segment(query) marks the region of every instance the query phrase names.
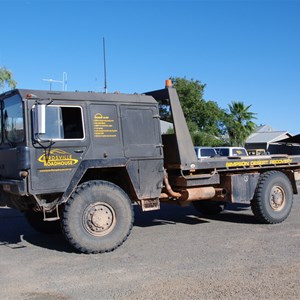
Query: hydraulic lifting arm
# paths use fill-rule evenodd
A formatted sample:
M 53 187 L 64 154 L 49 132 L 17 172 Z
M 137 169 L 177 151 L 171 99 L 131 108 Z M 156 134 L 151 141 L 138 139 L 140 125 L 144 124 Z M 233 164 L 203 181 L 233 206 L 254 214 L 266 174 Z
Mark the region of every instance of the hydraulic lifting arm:
M 172 116 L 173 120 L 174 130 L 174 134 L 168 135 L 163 135 L 164 153 L 165 164 L 168 169 L 171 168 L 185 170 L 189 170 L 194 169 L 197 164 L 197 159 L 193 144 L 187 125 L 179 99 L 176 89 L 172 87 L 171 81 L 167 80 L 165 89 L 144 93 L 150 95 L 156 99 L 160 103 L 169 103 Z

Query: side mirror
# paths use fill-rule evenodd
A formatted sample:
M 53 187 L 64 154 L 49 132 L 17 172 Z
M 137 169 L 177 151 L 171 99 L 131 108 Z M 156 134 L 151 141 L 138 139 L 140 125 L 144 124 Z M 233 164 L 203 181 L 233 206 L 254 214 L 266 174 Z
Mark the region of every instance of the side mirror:
M 37 135 L 44 134 L 46 133 L 46 105 L 44 104 L 38 104 L 37 107 L 37 115 L 36 113 L 37 121 Z
M 32 112 L 33 124 L 34 140 L 37 141 L 44 142 L 48 142 L 48 139 L 46 139 L 43 137 L 46 133 L 46 105 L 44 104 L 36 104 L 33 108 Z

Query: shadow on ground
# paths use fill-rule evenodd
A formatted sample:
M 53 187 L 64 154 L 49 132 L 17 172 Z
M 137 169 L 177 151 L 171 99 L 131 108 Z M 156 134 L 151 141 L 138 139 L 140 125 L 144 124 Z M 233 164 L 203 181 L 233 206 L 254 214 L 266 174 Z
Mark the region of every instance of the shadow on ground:
M 72 247 L 67 243 L 62 234 L 42 234 L 30 227 L 25 218 L 24 215 L 16 210 L 7 208 L 0 208 L 0 247 L 7 247 L 11 249 L 16 250 L 22 248 L 26 248 L 26 242 L 42 248 L 59 251 L 71 253 L 76 253 Z
M 175 225 L 179 223 L 190 225 L 200 225 L 204 223 L 208 223 L 213 220 L 215 221 L 248 224 L 257 224 L 257 221 L 249 211 L 248 207 L 235 205 L 227 206 L 225 211 L 218 215 L 214 216 L 205 216 L 198 212 L 192 205 L 184 207 L 173 205 L 162 204 L 161 209 L 157 211 L 142 212 L 140 206 L 134 206 L 135 219 L 134 226 L 142 227 L 146 227 L 168 225 Z M 22 214 L 16 210 L 8 208 L 0 208 L 0 247 L 7 247 L 16 250 L 22 248 L 26 248 L 26 242 L 42 248 L 63 252 L 72 253 L 78 253 L 67 243 L 62 234 L 42 234 L 31 228 Z
M 252 214 L 250 208 L 249 210 L 249 205 L 237 204 L 231 204 L 227 205 L 225 210 L 221 213 L 217 215 L 211 216 L 204 215 L 197 211 L 192 205 L 185 207 L 174 205 L 166 204 L 162 204 L 160 210 L 147 212 L 142 212 L 139 206 L 134 206 L 135 218 L 134 226 L 145 227 L 163 225 L 174 224 L 179 223 L 191 225 L 195 225 L 203 223 L 207 223 L 211 220 L 216 220 L 225 222 L 247 224 L 256 224 L 258 223 Z

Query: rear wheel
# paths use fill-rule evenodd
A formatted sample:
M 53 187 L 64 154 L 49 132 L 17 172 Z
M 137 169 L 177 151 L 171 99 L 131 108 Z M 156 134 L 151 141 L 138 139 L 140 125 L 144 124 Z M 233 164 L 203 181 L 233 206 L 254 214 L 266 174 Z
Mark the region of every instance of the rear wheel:
M 205 215 L 216 215 L 223 211 L 225 206 L 223 202 L 213 201 L 202 200 L 198 201 L 194 201 L 193 204 L 196 210 Z
M 281 172 L 275 171 L 270 171 L 261 175 L 253 200 L 251 202 L 251 207 L 254 215 L 260 222 L 270 224 L 274 224 L 279 223 L 285 220 L 289 215 L 292 207 L 293 201 L 293 194 L 292 187 L 290 181 L 286 175 Z
M 125 192 L 119 187 L 111 183 L 104 181 L 90 181 L 79 186 L 71 196 L 65 206 L 62 223 L 63 232 L 66 238 L 72 246 L 81 252 L 86 253 L 99 253 L 112 251 L 121 245 L 127 238 L 131 231 L 133 224 L 133 209 L 130 200 Z

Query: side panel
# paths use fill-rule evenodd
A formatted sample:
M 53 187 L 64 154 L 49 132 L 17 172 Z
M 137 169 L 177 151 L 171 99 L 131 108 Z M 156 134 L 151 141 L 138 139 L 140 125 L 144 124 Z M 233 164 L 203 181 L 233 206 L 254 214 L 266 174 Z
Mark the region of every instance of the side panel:
M 228 194 L 227 199 L 229 202 L 236 203 L 249 203 L 253 198 L 255 191 L 260 175 L 259 173 L 246 173 L 242 174 L 229 174 L 221 177 L 221 186 L 226 188 Z
M 127 171 L 130 177 L 132 183 L 135 189 L 136 194 L 138 199 L 151 199 L 158 198 L 160 195 L 162 187 L 163 176 L 164 172 L 163 165 L 163 161 L 158 159 L 151 160 L 130 160 L 127 164 Z
M 90 142 L 90 146 L 86 153 L 84 160 L 75 173 L 71 183 L 62 197 L 65 202 L 72 191 L 87 171 L 94 169 L 99 169 L 98 174 L 101 177 L 101 169 L 110 169 L 111 174 L 115 169 L 116 175 L 121 168 L 125 167 L 127 171 L 136 195 L 137 199 L 158 199 L 161 192 L 163 177 L 163 155 L 161 147 L 161 139 L 159 119 L 157 117 L 158 108 L 154 105 L 138 105 L 93 103 L 89 106 L 89 110 Z
M 156 105 L 152 107 L 150 106 L 145 107 L 141 106 L 127 106 L 123 105 L 125 106 L 121 106 L 121 113 L 122 133 L 123 137 L 124 147 L 125 156 L 129 158 L 144 157 L 162 157 L 161 139 L 159 121 L 157 118 L 158 113 Z
M 158 112 L 157 106 L 136 106 L 124 105 L 120 107 L 121 115 L 122 132 L 124 147 L 124 154 L 129 160 L 127 167 L 128 172 L 139 199 L 149 199 L 158 198 L 161 192 L 163 177 L 163 153 L 162 149 L 159 119 L 157 118 Z

